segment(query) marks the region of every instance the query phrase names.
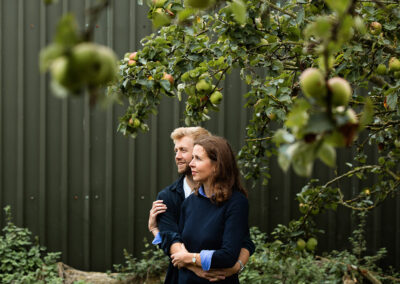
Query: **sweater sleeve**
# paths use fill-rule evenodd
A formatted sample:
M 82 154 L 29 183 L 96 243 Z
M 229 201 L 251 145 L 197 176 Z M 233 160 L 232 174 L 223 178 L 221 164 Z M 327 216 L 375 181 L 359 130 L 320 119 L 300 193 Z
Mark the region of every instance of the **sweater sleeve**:
M 170 247 L 173 243 L 178 242 L 182 242 L 179 232 L 178 221 L 179 223 L 179 214 L 180 208 L 175 208 L 177 207 L 170 196 L 165 192 L 160 192 L 158 196 L 157 195 L 157 200 L 163 200 L 163 202 L 167 207 L 167 211 L 162 214 L 158 215 L 157 221 L 161 239 L 161 243 L 159 243 L 159 247 L 163 250 L 166 255 L 169 255 L 170 251 Z
M 248 201 L 246 197 L 240 193 L 237 193 L 232 195 L 226 210 L 222 244 L 221 248 L 215 251 L 212 256 L 211 264 L 211 268 L 228 268 L 233 266 L 236 262 L 239 256 L 240 251 L 243 244 L 243 241 L 248 233 Z
M 248 231 L 246 236 L 242 243 L 242 245 L 241 247 L 246 249 L 249 251 L 250 257 L 255 251 L 255 246 L 253 242 L 250 237 L 250 232 Z

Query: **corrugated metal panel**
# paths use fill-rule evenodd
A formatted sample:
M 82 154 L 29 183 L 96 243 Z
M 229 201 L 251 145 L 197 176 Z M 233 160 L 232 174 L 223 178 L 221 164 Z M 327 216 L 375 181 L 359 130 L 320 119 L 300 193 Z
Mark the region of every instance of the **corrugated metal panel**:
M 71 11 L 75 13 L 81 26 L 88 22 L 83 10 L 96 1 L 60 0 L 58 4 L 47 7 L 41 1 L 1 0 L 0 8 L 0 206 L 11 205 L 17 224 L 29 227 L 51 251 L 62 251 L 64 262 L 81 269 L 102 270 L 110 269 L 113 264 L 123 262 L 122 252 L 124 248 L 138 256 L 143 246 L 143 237 L 151 237 L 147 231 L 148 211 L 158 191 L 173 181 L 176 177 L 170 133 L 174 128 L 183 125 L 182 118 L 185 106 L 167 98 L 163 99 L 158 116 L 150 119 L 151 132 L 139 136 L 136 140 L 124 137 L 117 133 L 118 118 L 123 112 L 123 106 L 113 106 L 105 110 L 98 107 L 88 108 L 88 98 L 72 98 L 64 101 L 54 97 L 48 87 L 49 77 L 38 73 L 38 54 L 41 48 L 51 42 L 57 22 L 62 14 Z M 285 224 L 299 214 L 294 196 L 306 181 L 292 174 L 284 175 L 273 159 L 271 165 L 272 178 L 267 189 L 257 188 L 250 193 L 250 223 L 270 232 L 279 223 Z M 152 31 L 151 24 L 147 18 L 146 7 L 137 5 L 137 0 L 116 0 L 100 18 L 95 33 L 95 41 L 111 47 L 122 57 L 125 52 L 140 48 L 139 40 Z M 234 72 L 224 84 L 225 97 L 219 113 L 212 115 L 213 120 L 204 124 L 211 132 L 228 138 L 235 150 L 240 148 L 245 137 L 245 127 L 250 115 L 243 107 L 244 99 L 240 94 L 245 92 L 247 87 L 240 83 L 238 72 Z M 397 197 L 378 209 L 369 221 L 368 239 L 373 250 L 383 246 L 388 248 L 390 255 L 387 262 L 400 267 L 400 199 Z M 344 247 L 348 247 L 347 238 L 356 225 L 349 215 L 349 210 L 340 208 L 336 214 L 329 212 L 320 217 L 318 221 L 327 232 L 321 241 L 321 247 L 327 250 Z M 333 176 L 323 165 L 317 165 L 315 174 L 323 181 Z M 344 164 L 353 154 L 350 150 L 339 154 L 339 172 L 343 170 Z M 354 179 L 340 185 L 350 191 L 363 185 Z M 371 150 L 371 155 L 377 155 Z

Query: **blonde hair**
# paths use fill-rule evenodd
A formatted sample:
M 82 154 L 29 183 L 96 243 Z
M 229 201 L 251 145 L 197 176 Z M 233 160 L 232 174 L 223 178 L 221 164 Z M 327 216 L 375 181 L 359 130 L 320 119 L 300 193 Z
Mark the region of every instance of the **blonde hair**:
M 176 128 L 171 134 L 170 138 L 174 141 L 178 140 L 186 136 L 188 136 L 195 140 L 202 136 L 211 136 L 211 134 L 209 131 L 202 127 L 179 127 L 181 128 Z

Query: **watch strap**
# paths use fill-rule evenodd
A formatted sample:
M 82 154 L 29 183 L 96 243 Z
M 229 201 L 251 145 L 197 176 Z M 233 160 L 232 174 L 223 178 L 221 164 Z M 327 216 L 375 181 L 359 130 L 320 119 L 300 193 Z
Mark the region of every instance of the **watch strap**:
M 242 273 L 242 271 L 243 271 L 245 267 L 241 260 L 239 258 L 237 262 L 239 263 L 240 267 L 239 272 L 238 270 L 238 274 Z

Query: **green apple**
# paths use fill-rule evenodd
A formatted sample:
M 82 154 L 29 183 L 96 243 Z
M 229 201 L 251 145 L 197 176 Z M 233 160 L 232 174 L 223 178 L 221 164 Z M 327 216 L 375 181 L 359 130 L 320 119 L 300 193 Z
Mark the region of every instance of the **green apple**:
M 96 79 L 94 82 L 96 84 L 106 84 L 116 78 L 118 71 L 118 62 L 117 57 L 113 50 L 108 47 L 104 46 L 98 45 L 97 50 L 98 56 L 100 60 L 100 67 L 98 71 Z
M 400 79 L 400 71 L 396 71 L 395 73 L 394 71 L 394 76 L 396 79 Z
M 255 22 L 257 29 L 262 29 L 263 27 L 262 23 L 262 19 L 259 17 L 258 17 L 254 19 L 255 21 Z
M 307 250 L 312 251 L 314 251 L 318 243 L 317 239 L 312 237 L 310 238 L 309 238 L 306 244 L 306 246 Z
M 97 44 L 88 42 L 84 42 L 77 45 L 73 48 L 72 55 L 73 69 L 90 85 L 97 85 L 106 84 L 116 76 L 118 70 L 117 58 L 113 50 L 108 47 Z
M 99 57 L 97 51 L 97 45 L 93 43 L 86 42 L 76 45 L 72 50 L 72 57 L 71 61 L 78 73 L 79 72 L 82 77 L 90 81 L 96 77 L 97 72 L 100 67 L 100 63 Z
M 334 107 L 341 106 L 347 106 L 348 103 L 352 95 L 352 89 L 349 83 L 344 79 L 339 77 L 335 77 L 328 80 L 327 85 L 332 95 L 332 104 Z
M 222 101 L 223 97 L 222 93 L 218 91 L 214 91 L 210 97 L 210 102 L 215 105 L 221 104 L 219 103 Z
M 301 203 L 299 205 L 299 210 L 302 214 L 306 214 L 308 210 L 309 206 L 307 204 Z
M 135 128 L 139 127 L 141 123 L 139 119 L 137 118 L 132 117 L 131 119 L 130 117 L 129 124 Z
M 133 52 L 129 54 L 129 60 L 133 60 L 137 61 L 138 59 L 138 53 L 137 52 Z
M 370 33 L 374 35 L 378 35 L 381 31 L 382 29 L 382 25 L 378 22 L 372 22 L 370 25 Z
M 77 91 L 82 88 L 84 84 L 83 79 L 79 74 L 72 66 L 70 58 L 65 56 L 61 56 L 53 61 L 50 67 L 50 72 L 54 81 L 55 81 L 60 85 L 68 90 L 73 92 Z
M 296 245 L 296 249 L 300 251 L 304 250 L 306 246 L 306 242 L 302 239 L 301 238 L 297 240 Z
M 400 60 L 398 58 L 394 57 L 390 58 L 388 66 L 389 66 L 389 71 L 392 72 L 400 71 Z
M 173 76 L 169 74 L 164 72 L 163 75 L 162 80 L 168 80 L 172 86 L 174 84 L 174 80 Z
M 358 118 L 356 113 L 352 108 L 348 108 L 346 111 L 346 116 L 348 120 L 349 123 L 353 124 L 357 124 L 358 122 Z
M 50 67 L 50 71 L 52 75 L 53 79 L 62 85 L 68 80 L 68 61 L 67 57 L 63 56 L 54 60 Z
M 199 80 L 196 84 L 196 90 L 200 92 L 208 92 L 212 90 L 212 85 L 210 83 L 203 79 Z
M 136 66 L 137 62 L 134 60 L 129 60 L 128 62 L 128 66 L 132 67 L 135 66 Z
M 323 102 L 326 96 L 326 84 L 324 76 L 320 70 L 315 68 L 309 68 L 304 71 L 303 72 L 300 77 L 300 86 L 303 92 L 306 96 L 311 97 L 315 99 L 320 102 Z
M 379 75 L 385 75 L 387 73 L 387 69 L 385 64 L 379 64 L 376 69 L 376 73 Z

